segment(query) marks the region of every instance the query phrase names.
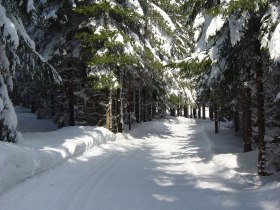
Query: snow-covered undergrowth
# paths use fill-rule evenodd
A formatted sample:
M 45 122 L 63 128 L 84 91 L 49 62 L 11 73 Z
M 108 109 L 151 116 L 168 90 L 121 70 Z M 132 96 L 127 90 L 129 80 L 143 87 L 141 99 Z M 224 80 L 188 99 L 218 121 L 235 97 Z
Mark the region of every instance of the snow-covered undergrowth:
M 78 126 L 68 127 L 49 132 L 34 132 L 20 133 L 18 134 L 24 138 L 19 138 L 19 142 L 17 144 L 5 143 L 1 142 L 0 145 L 0 194 L 6 189 L 19 182 L 41 172 L 59 165 L 67 159 L 81 155 L 87 150 L 94 146 L 99 145 L 108 141 L 115 141 L 116 137 L 113 133 L 102 127 Z M 47 129 L 54 127 L 51 122 L 46 122 L 46 120 L 36 120 L 35 116 L 29 113 L 18 113 L 19 122 L 27 123 L 27 121 L 33 119 L 33 129 L 43 130 L 42 126 L 48 124 Z M 28 124 L 32 125 L 31 120 Z M 24 125 L 20 125 L 24 128 Z

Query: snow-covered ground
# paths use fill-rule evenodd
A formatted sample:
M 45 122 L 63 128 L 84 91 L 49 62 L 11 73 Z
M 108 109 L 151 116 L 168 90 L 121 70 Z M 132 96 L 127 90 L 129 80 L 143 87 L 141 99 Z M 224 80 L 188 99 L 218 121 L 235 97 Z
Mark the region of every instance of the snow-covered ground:
M 83 210 L 157 210 L 236 209 L 254 209 L 275 210 L 280 209 L 280 187 L 279 176 L 259 178 L 256 174 L 257 152 L 242 153 L 242 143 L 240 137 L 234 135 L 231 130 L 222 125 L 220 134 L 214 134 L 212 121 L 204 120 L 193 120 L 180 117 L 164 119 L 138 124 L 131 132 L 115 135 L 103 128 L 91 127 L 70 127 L 50 132 L 22 133 L 24 139 L 16 145 L 0 143 L 0 185 L 2 192 L 0 196 L 0 210 L 74 210 L 78 209 Z M 40 120 L 33 119 L 39 127 Z
M 17 114 L 18 122 L 17 130 L 20 132 L 26 133 L 29 132 L 48 132 L 52 131 L 57 130 L 57 125 L 53 123 L 49 120 L 42 119 L 38 120 L 36 114 L 31 113 L 30 110 L 31 109 L 20 107 L 15 107 L 15 110 Z

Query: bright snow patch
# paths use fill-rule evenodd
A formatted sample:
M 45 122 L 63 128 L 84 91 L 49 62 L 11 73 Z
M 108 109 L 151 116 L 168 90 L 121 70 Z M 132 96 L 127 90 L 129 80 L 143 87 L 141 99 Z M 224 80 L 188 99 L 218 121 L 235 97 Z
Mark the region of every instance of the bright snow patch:
M 18 47 L 19 43 L 19 38 L 14 24 L 6 15 L 6 11 L 4 7 L 0 4 L 0 22 L 1 32 L 5 37 L 7 39 L 11 41 L 15 47 L 16 48 Z
M 22 135 L 24 139 L 20 140 L 18 144 L 0 143 L 0 167 L 1 171 L 0 182 L 0 192 L 25 179 L 41 172 L 54 167 L 60 164 L 67 159 L 81 155 L 87 150 L 94 146 L 99 145 L 108 141 L 115 141 L 116 137 L 115 135 L 103 127 L 75 126 L 76 127 L 68 127 L 46 133 L 39 132 L 27 133 L 23 133 Z M 26 115 L 21 115 L 21 120 L 27 117 Z M 40 125 L 40 120 L 33 119 L 33 122 L 38 121 Z M 39 129 L 36 125 L 33 129 Z M 29 116 L 28 120 L 32 120 Z M 23 130 L 27 128 L 22 127 Z M 20 137 L 21 133 L 19 133 Z
M 225 22 L 225 18 L 221 15 L 217 15 L 219 16 L 215 16 L 212 20 L 208 28 L 207 29 L 205 39 L 206 41 L 212 36 L 216 35 L 217 32 L 220 31 L 223 26 Z
M 135 11 L 137 13 L 142 16 L 144 16 L 144 13 L 138 0 L 128 0 L 127 2 L 127 6 L 131 9 Z
M 280 62 L 280 24 L 279 22 L 275 30 L 276 31 L 274 31 L 269 44 L 269 50 L 271 58 L 276 62 Z

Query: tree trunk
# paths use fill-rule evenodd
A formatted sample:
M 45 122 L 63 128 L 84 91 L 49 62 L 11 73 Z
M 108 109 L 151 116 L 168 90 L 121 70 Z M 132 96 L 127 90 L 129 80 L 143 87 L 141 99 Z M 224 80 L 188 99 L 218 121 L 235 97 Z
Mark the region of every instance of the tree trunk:
M 193 109 L 191 105 L 190 106 L 190 118 L 193 118 Z
M 132 110 L 134 114 L 134 118 L 135 117 L 136 111 L 136 89 L 134 86 L 133 91 L 133 110 Z
M 110 89 L 109 92 L 109 102 L 108 107 L 106 111 L 106 128 L 111 131 L 112 131 L 112 126 L 113 128 L 112 123 L 113 125 L 112 120 L 112 89 Z
M 196 118 L 197 118 L 197 115 L 196 108 L 193 108 L 193 117 Z
M 206 119 L 205 110 L 205 104 L 203 104 L 202 107 L 202 119 Z
M 164 104 L 162 102 L 160 105 L 160 118 L 163 118 L 164 116 Z
M 155 118 L 158 114 L 159 116 L 158 105 L 159 107 L 158 103 L 153 103 L 152 110 L 152 118 Z
M 234 123 L 235 127 L 234 125 L 235 128 L 235 132 L 239 132 L 240 127 L 239 116 L 239 112 L 236 110 L 234 113 Z
M 140 123 L 142 119 L 141 118 L 141 90 L 139 86 L 138 95 L 138 122 Z
M 119 87 L 117 91 L 118 93 L 118 108 L 117 113 L 118 111 L 117 118 L 117 132 L 122 133 L 123 131 L 123 92 L 122 88 L 123 84 L 123 73 L 121 70 L 120 77 L 120 89 Z
M 256 42 L 256 52 L 258 56 L 259 54 L 259 59 L 257 60 L 256 69 L 256 76 L 257 96 L 257 115 L 258 121 L 257 119 L 258 125 L 258 142 L 259 146 L 258 167 L 258 174 L 262 176 L 266 175 L 265 168 L 265 141 L 264 137 L 265 133 L 265 128 L 264 109 L 264 105 L 263 84 L 263 73 L 261 60 L 260 55 L 261 55 L 260 48 L 260 44 L 258 40 Z
M 146 102 L 146 98 L 145 94 L 144 94 L 142 102 L 142 117 L 144 122 L 147 122 L 147 109 Z
M 219 133 L 219 123 L 218 108 L 216 104 L 214 106 L 214 114 L 215 120 L 214 118 L 215 122 L 215 133 Z
M 213 121 L 214 118 L 213 107 L 211 104 L 209 107 L 209 118 Z
M 35 113 L 36 112 L 36 108 L 35 101 L 33 99 L 31 102 L 31 113 Z
M 202 119 L 201 118 L 201 106 L 199 104 L 198 109 L 198 118 Z
M 149 121 L 152 121 L 153 117 L 153 106 L 152 101 L 149 106 L 150 110 L 149 111 L 150 114 Z
M 187 119 L 188 115 L 188 106 L 186 105 L 184 105 L 184 115 Z
M 171 107 L 173 108 L 170 108 L 170 114 L 171 116 L 175 116 L 175 108 Z
M 128 122 L 129 126 L 129 130 L 131 130 L 131 123 L 132 125 L 131 118 L 132 104 L 132 98 L 131 100 L 132 95 L 131 97 L 132 94 L 131 89 L 131 78 L 129 81 L 129 88 L 128 92 L 129 102 L 129 111 L 128 109 L 129 114 L 128 119 L 129 117 Z
M 251 145 L 251 130 L 252 132 L 251 123 L 251 90 L 249 87 L 245 87 L 244 90 L 243 108 L 243 136 L 244 148 L 244 152 L 247 152 L 252 150 Z
M 75 122 L 74 109 L 74 99 L 73 84 L 71 80 L 68 84 L 68 111 L 69 115 L 68 124 L 70 126 L 75 126 Z
M 139 124 L 141 121 L 141 91 L 140 86 L 139 88 L 136 95 L 135 100 L 136 101 L 135 106 L 135 114 L 136 120 Z

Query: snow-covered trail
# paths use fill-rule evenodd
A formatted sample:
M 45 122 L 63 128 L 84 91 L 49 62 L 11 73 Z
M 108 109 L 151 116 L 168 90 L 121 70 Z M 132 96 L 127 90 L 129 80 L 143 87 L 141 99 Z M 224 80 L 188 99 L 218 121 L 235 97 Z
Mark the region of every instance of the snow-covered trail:
M 94 148 L 77 158 L 70 159 L 56 168 L 40 174 L 16 186 L 3 194 L 0 198 L 0 210 L 7 210 L 127 210 L 183 210 L 188 209 L 192 210 L 199 209 L 279 209 L 279 203 L 270 199 L 269 195 L 265 197 L 262 191 L 259 191 L 233 170 L 215 163 L 212 145 L 204 128 L 210 122 L 196 124 L 195 121 L 177 119 L 173 119 L 144 123 L 127 135 L 118 137 L 118 141 L 105 144 Z

